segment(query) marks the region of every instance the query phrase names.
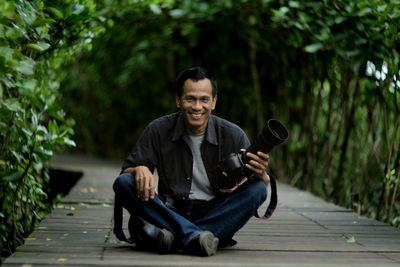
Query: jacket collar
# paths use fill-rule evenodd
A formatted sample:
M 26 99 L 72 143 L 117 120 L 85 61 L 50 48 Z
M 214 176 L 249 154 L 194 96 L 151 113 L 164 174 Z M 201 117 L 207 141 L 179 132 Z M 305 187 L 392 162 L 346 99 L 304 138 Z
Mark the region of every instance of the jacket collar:
M 214 145 L 218 145 L 216 127 L 214 115 L 211 114 L 209 117 L 205 135 L 205 140 Z M 172 141 L 176 141 L 183 137 L 188 135 L 187 132 L 185 124 L 184 119 L 181 112 L 178 112 L 176 123 L 173 134 Z

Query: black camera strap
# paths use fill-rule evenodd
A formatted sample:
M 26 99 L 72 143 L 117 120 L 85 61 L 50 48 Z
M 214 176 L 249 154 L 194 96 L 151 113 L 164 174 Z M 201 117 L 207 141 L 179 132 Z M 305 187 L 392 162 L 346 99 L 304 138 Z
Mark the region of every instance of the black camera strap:
M 128 243 L 133 243 L 132 239 L 131 238 L 127 239 L 125 235 L 122 228 L 123 222 L 123 208 L 121 199 L 115 195 L 114 208 L 114 227 L 113 231 L 116 236 L 119 240 L 124 241 Z
M 254 216 L 257 218 L 266 220 L 270 218 L 274 212 L 277 206 L 278 199 L 277 194 L 277 187 L 275 178 L 273 176 L 269 175 L 270 177 L 270 181 L 271 193 L 270 202 L 268 207 L 265 213 L 262 217 L 260 216 L 259 215 L 257 211 L 255 212 Z

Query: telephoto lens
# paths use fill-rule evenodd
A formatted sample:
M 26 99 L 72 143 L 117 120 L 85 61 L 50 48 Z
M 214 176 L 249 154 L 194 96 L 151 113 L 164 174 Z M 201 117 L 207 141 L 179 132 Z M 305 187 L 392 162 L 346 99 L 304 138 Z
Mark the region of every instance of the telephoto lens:
M 284 125 L 277 120 L 271 118 L 260 133 L 255 139 L 251 145 L 246 151 L 255 154 L 259 151 L 266 153 L 266 154 L 272 151 L 273 147 L 280 144 L 288 139 L 289 135 L 288 131 Z

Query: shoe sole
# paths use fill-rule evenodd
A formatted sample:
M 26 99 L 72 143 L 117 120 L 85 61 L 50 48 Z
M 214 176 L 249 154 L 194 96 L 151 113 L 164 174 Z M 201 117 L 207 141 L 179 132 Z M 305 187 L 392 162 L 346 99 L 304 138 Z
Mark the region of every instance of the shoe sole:
M 173 234 L 169 231 L 165 229 L 161 229 L 159 233 L 157 238 L 158 242 L 157 241 L 157 246 L 159 253 L 167 253 L 171 251 L 174 242 L 174 238 Z
M 215 254 L 218 248 L 219 240 L 219 239 L 215 237 L 212 233 L 208 231 L 205 231 L 201 233 L 199 237 L 199 243 L 201 251 L 201 256 L 211 256 Z

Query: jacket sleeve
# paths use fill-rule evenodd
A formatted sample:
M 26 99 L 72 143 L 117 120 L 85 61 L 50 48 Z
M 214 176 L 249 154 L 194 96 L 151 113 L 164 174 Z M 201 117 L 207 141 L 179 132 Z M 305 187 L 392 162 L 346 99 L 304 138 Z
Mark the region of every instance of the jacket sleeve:
M 152 173 L 157 163 L 157 145 L 158 141 L 157 132 L 153 124 L 149 124 L 145 129 L 135 145 L 132 151 L 128 157 L 127 157 L 123 163 L 121 173 L 128 167 L 145 166 L 149 168 Z

